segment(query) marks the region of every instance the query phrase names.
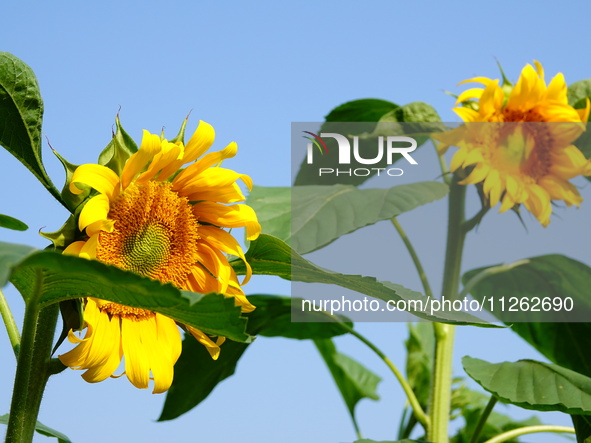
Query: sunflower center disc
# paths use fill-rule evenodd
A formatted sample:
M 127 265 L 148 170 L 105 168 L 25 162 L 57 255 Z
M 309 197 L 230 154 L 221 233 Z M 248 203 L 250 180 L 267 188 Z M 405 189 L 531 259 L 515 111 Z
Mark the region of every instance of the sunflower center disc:
M 177 287 L 184 289 L 187 277 L 198 260 L 198 224 L 188 200 L 172 191 L 170 183 L 153 181 L 140 185 L 132 184 L 111 205 L 108 218 L 115 222 L 113 232 L 100 232 L 97 259 L 103 262 L 167 283 L 171 283 Z

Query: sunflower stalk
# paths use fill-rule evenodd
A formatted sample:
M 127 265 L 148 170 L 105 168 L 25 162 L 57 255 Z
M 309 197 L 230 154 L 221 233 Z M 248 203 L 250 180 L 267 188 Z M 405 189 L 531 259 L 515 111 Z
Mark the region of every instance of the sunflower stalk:
M 37 271 L 34 294 L 28 301 L 25 310 L 25 314 L 11 406 L 5 443 L 23 443 L 32 441 L 37 422 L 37 418 L 43 394 L 49 376 L 50 356 L 58 314 L 58 308 L 56 304 L 40 309 L 37 302 L 41 295 L 43 276 L 42 272 Z
M 449 441 L 448 428 L 450 418 L 452 375 L 452 361 L 454 342 L 455 325 L 434 323 L 435 338 L 436 343 L 429 413 L 430 424 L 427 434 L 427 440 L 440 443 L 445 443 Z M 466 187 L 458 184 L 459 179 L 454 176 L 450 185 L 447 241 L 442 292 L 442 296 L 449 300 L 457 299 L 460 279 L 461 262 L 464 242 L 467 231 L 462 227 L 465 220 L 465 205 Z

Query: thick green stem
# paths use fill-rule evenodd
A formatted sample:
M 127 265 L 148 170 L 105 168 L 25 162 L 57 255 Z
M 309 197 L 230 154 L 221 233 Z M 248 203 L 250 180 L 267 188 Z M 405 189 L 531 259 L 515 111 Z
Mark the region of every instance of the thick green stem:
M 412 259 L 416 269 L 418 273 L 426 295 L 427 297 L 432 298 L 433 296 L 426 274 L 418 256 L 408 237 L 402 227 L 399 223 L 396 218 L 392 218 L 391 221 L 404 243 Z
M 535 426 L 531 426 L 519 428 L 500 434 L 491 439 L 488 440 L 484 443 L 502 443 L 513 439 L 519 436 L 534 433 L 548 432 L 557 433 L 566 433 L 575 434 L 575 429 L 570 427 L 561 426 L 545 425 L 537 425 Z
M 448 427 L 450 415 L 452 375 L 452 365 L 455 325 L 436 323 L 434 325 L 436 344 L 431 392 L 429 416 L 431 425 L 427 434 L 427 440 L 437 443 L 448 443 Z M 448 223 L 447 241 L 442 293 L 442 297 L 448 300 L 457 299 L 459 287 L 462 255 L 465 236 L 467 231 L 463 229 L 465 209 L 465 186 L 458 184 L 458 179 L 454 176 L 450 185 Z
M 414 415 L 426 430 L 429 426 L 429 419 L 423 410 L 411 386 L 391 360 L 378 348 L 371 342 L 362 335 L 342 322 L 341 326 L 354 336 L 363 342 L 383 360 L 392 372 L 400 384 L 404 391 L 412 408 Z
M 20 335 L 15 321 L 6 299 L 3 292 L 0 289 L 0 313 L 4 322 L 9 339 L 15 355 L 18 360 L 18 354 L 20 346 Z
M 58 305 L 52 305 L 43 309 L 39 309 L 37 302 L 40 296 L 43 278 L 42 273 L 37 271 L 35 292 L 28 301 L 26 306 L 21 345 L 18 361 L 6 438 L 6 443 L 23 443 L 32 441 L 42 397 L 49 374 L 50 356 L 58 314 Z

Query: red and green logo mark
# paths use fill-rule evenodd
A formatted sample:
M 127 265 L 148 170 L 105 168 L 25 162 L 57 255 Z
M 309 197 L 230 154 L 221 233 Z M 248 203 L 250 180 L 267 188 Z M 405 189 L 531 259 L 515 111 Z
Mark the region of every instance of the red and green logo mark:
M 323 139 L 319 136 L 311 132 L 307 131 L 303 131 L 303 132 L 312 136 L 314 137 L 312 138 L 313 137 L 303 136 L 303 137 L 311 141 L 319 150 L 321 154 L 321 155 L 328 154 L 328 149 L 326 144 Z

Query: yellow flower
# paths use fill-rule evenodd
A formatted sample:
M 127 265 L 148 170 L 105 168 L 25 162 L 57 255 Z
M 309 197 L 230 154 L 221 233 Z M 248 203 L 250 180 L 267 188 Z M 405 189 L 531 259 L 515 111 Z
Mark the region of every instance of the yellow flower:
M 79 194 L 89 187 L 99 192 L 84 205 L 79 217 L 79 228 L 88 238 L 70 244 L 63 253 L 101 261 L 186 290 L 203 293 L 216 292 L 233 298 L 245 313 L 254 309 L 245 296 L 236 275 L 224 254 L 233 254 L 246 262 L 243 250 L 231 234 L 222 228 L 245 227 L 248 240 L 258 238 L 260 227 L 256 215 L 250 206 L 240 204 L 245 198 L 236 182 L 241 179 L 249 189 L 253 186 L 250 177 L 216 166 L 223 160 L 234 156 L 237 151 L 236 143 L 231 143 L 222 151 L 205 154 L 214 141 L 214 130 L 209 124 L 202 122 L 186 145 L 180 142 L 173 143 L 145 131 L 139 150 L 126 160 L 120 175 L 107 167 L 95 164 L 86 164 L 76 168 L 69 187 L 72 193 Z M 173 367 L 181 352 L 181 339 L 178 327 L 172 319 L 152 311 L 124 306 L 95 298 L 87 298 L 84 305 L 85 335 L 81 340 L 70 330 L 69 340 L 79 345 L 59 358 L 64 364 L 75 369 L 87 370 L 82 377 L 89 382 L 99 382 L 113 375 L 125 356 L 125 373 L 133 385 L 139 388 L 147 388 L 151 376 L 154 381 L 154 393 L 164 392 L 170 387 L 173 377 Z M 213 339 L 194 327 L 183 325 L 210 353 L 213 359 L 218 357 L 224 337 Z M 252 273 L 247 262 L 247 274 L 242 284 L 246 284 Z
M 522 203 L 545 227 L 549 224 L 552 211 L 551 200 L 564 201 L 568 206 L 579 205 L 583 199 L 569 180 L 580 175 L 591 175 L 591 166 L 580 151 L 572 144 L 585 129 L 590 110 L 589 101 L 584 109 L 575 109 L 567 102 L 567 87 L 563 76 L 560 72 L 546 86 L 542 64 L 535 62 L 536 69 L 528 64 L 522 71 L 518 82 L 512 89 L 506 84 L 500 86 L 499 81 L 483 77 L 472 78 L 461 83 L 475 82 L 483 84 L 485 88 L 474 88 L 464 91 L 458 98 L 456 104 L 466 104 L 454 110 L 466 124 L 435 137 L 441 142 L 439 149 L 443 154 L 451 144 L 460 148 L 452 158 L 451 172 L 464 168 L 470 174 L 459 183 L 466 185 L 479 183 L 492 208 L 501 200 L 500 213 Z

